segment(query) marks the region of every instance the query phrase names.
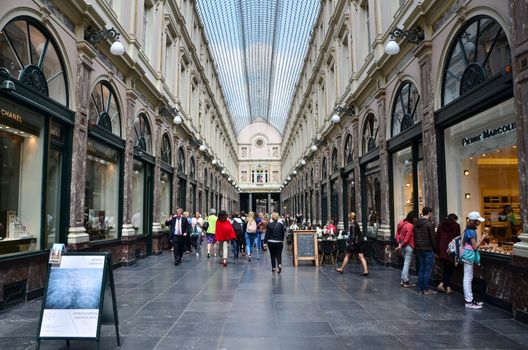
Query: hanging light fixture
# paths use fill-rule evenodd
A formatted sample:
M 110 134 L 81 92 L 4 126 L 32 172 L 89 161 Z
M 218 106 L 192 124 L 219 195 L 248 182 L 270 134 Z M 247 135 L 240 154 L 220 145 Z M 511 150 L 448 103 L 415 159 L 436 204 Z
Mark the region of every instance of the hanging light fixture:
M 410 42 L 414 44 L 418 44 L 424 40 L 424 33 L 419 26 L 412 30 L 406 31 L 397 27 L 390 33 L 391 37 L 389 41 L 386 45 L 384 49 L 385 53 L 389 55 L 394 55 L 398 54 L 400 50 L 400 46 L 394 39 L 401 37 L 406 39 Z

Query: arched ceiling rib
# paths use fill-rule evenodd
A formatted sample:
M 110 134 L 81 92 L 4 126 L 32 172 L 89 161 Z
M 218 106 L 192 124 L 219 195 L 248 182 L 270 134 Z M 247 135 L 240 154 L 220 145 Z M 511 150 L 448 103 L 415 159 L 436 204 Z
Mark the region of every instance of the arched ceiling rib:
M 320 0 L 197 0 L 197 7 L 199 15 L 203 23 L 220 79 L 230 113 L 237 132 L 258 118 L 262 118 L 275 127 L 282 133 L 292 99 L 306 53 L 312 28 L 320 10 Z

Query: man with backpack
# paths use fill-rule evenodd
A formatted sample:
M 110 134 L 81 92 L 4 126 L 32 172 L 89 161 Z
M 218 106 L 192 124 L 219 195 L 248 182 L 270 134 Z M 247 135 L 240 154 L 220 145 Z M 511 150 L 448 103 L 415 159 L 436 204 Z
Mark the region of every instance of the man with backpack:
M 244 239 L 244 230 L 243 228 L 244 224 L 238 213 L 239 212 L 234 212 L 232 216 L 232 225 L 236 235 L 236 239 L 231 241 L 232 248 L 234 253 L 234 257 L 235 261 L 238 261 L 240 251 L 240 247 L 242 246 Z

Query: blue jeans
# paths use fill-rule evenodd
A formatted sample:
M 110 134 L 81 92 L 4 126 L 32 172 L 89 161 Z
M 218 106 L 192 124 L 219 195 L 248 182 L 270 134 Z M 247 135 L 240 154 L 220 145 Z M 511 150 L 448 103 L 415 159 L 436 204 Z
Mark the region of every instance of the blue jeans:
M 402 250 L 402 254 L 404 258 L 404 263 L 401 275 L 401 280 L 404 282 L 409 282 L 409 270 L 412 258 L 413 250 L 411 246 L 410 245 L 406 245 Z
M 418 283 L 418 289 L 421 291 L 428 290 L 430 283 L 430 278 L 434 261 L 434 251 L 419 251 L 417 255 L 419 260 Z
M 246 242 L 246 247 L 247 255 L 251 255 L 253 249 L 253 245 L 255 241 L 257 234 L 255 233 L 250 233 L 246 232 L 245 236 Z
M 262 251 L 262 244 L 261 231 L 257 231 L 256 240 L 257 253 L 261 251 Z
M 239 257 L 239 250 L 238 243 L 236 239 L 232 240 L 231 241 L 231 246 L 234 254 L 234 258 L 236 261 Z

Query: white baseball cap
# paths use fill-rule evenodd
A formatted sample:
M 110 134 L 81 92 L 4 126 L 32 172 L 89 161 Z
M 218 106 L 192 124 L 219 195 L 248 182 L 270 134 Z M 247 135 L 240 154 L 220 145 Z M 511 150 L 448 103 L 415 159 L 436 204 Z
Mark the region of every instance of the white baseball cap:
M 483 222 L 487 220 L 481 216 L 479 212 L 473 211 L 468 214 L 468 220 L 477 220 L 481 222 Z

